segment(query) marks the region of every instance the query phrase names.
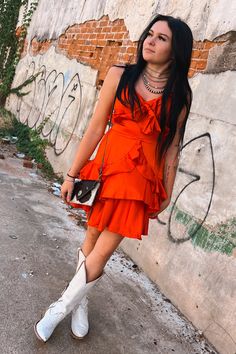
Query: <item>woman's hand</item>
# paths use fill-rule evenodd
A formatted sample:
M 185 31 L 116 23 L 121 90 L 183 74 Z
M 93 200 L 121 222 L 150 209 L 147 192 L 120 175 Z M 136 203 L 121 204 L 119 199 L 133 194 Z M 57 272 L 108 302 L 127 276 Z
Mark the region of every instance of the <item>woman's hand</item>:
M 151 219 L 156 219 L 159 213 L 159 211 L 157 212 L 151 214 L 150 213 L 148 217 Z
M 71 199 L 72 193 L 74 186 L 74 178 L 67 177 L 63 183 L 61 187 L 61 198 L 65 201 L 63 202 L 69 203 Z
M 165 199 L 163 202 L 162 202 L 160 206 L 160 210 L 154 213 L 150 214 L 149 213 L 149 218 L 152 219 L 153 219 L 157 218 L 160 213 L 167 208 L 167 207 L 170 203 L 170 198 Z

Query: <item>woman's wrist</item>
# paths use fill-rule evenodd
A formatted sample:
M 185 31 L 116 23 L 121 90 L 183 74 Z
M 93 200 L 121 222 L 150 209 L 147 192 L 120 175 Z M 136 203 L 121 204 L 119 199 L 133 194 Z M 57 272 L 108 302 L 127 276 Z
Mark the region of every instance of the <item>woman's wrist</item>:
M 65 181 L 73 183 L 75 182 L 75 179 L 70 179 L 66 178 Z
M 75 179 L 77 177 L 75 176 L 74 175 L 69 173 L 70 171 L 67 173 L 68 178 L 69 177 Z
M 74 183 L 75 182 L 75 178 L 76 178 L 71 172 L 70 174 L 70 170 L 69 170 L 66 176 L 65 181 L 72 182 Z

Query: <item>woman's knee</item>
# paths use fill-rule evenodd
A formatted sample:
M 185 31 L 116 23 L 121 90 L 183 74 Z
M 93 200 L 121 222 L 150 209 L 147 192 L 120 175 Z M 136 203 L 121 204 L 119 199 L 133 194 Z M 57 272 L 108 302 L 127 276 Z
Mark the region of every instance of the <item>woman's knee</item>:
M 87 257 L 91 252 L 94 248 L 97 241 L 101 232 L 97 229 L 95 227 L 89 226 L 88 226 L 86 231 L 85 238 L 83 242 L 82 249 L 85 256 Z
M 86 237 L 90 239 L 96 243 L 97 240 L 101 233 L 101 231 L 99 231 L 96 227 L 90 226 L 88 225 L 86 232 Z
M 123 239 L 121 235 L 111 232 L 106 229 L 101 233 L 101 234 L 94 248 L 94 253 L 96 253 L 97 257 L 106 261 L 109 259 L 120 243 Z

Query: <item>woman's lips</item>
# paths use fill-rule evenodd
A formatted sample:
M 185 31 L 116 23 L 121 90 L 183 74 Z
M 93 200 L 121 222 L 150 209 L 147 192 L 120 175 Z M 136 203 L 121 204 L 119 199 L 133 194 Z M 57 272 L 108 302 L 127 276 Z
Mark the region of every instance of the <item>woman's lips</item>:
M 155 52 L 148 48 L 144 48 L 144 51 L 149 51 L 147 52 L 155 53 Z

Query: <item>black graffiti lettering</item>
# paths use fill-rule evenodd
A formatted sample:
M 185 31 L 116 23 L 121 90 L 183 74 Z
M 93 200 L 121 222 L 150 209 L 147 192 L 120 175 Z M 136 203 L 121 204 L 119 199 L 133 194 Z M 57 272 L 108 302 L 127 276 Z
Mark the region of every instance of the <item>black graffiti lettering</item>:
M 210 133 L 207 132 L 192 139 L 187 142 L 182 146 L 181 151 L 191 144 L 195 141 L 202 139 L 207 139 L 209 143 L 210 149 L 210 155 L 212 164 L 211 169 L 212 173 L 211 177 L 210 196 L 203 218 L 198 223 L 192 233 L 185 237 L 179 237 L 175 236 L 171 226 L 172 226 L 172 222 L 175 208 L 177 205 L 178 200 L 183 193 L 187 190 L 191 184 L 199 182 L 201 178 L 201 172 L 203 173 L 203 171 L 199 171 L 197 173 L 184 169 L 180 167 L 178 169 L 179 172 L 187 175 L 192 177 L 191 181 L 186 184 L 181 190 L 178 194 L 172 205 L 170 212 L 169 217 L 167 224 L 167 230 L 168 237 L 172 242 L 177 243 L 182 243 L 194 237 L 199 230 L 202 226 L 208 216 L 211 205 L 214 192 L 215 182 L 215 165 L 213 149 L 211 137 Z M 163 225 L 166 225 L 166 223 L 162 221 L 158 217 L 158 222 Z M 194 203 L 194 199 L 192 202 Z
M 47 138 L 54 149 L 56 155 L 60 155 L 64 152 L 72 138 L 73 134 L 81 116 L 80 111 L 81 111 L 82 91 L 79 75 L 75 74 L 66 86 L 64 74 L 55 70 L 48 72 L 46 67 L 44 64 L 37 70 L 35 62 L 32 61 L 25 73 L 20 77 L 23 77 L 22 83 L 23 82 L 36 73 L 40 72 L 35 81 L 32 82 L 27 89 L 30 93 L 23 97 L 19 97 L 17 103 L 17 117 L 22 123 L 27 124 L 30 128 L 35 129 L 42 123 L 44 122 L 42 133 L 43 137 Z M 70 125 L 70 132 L 66 128 Z M 66 130 L 66 134 L 62 132 Z

